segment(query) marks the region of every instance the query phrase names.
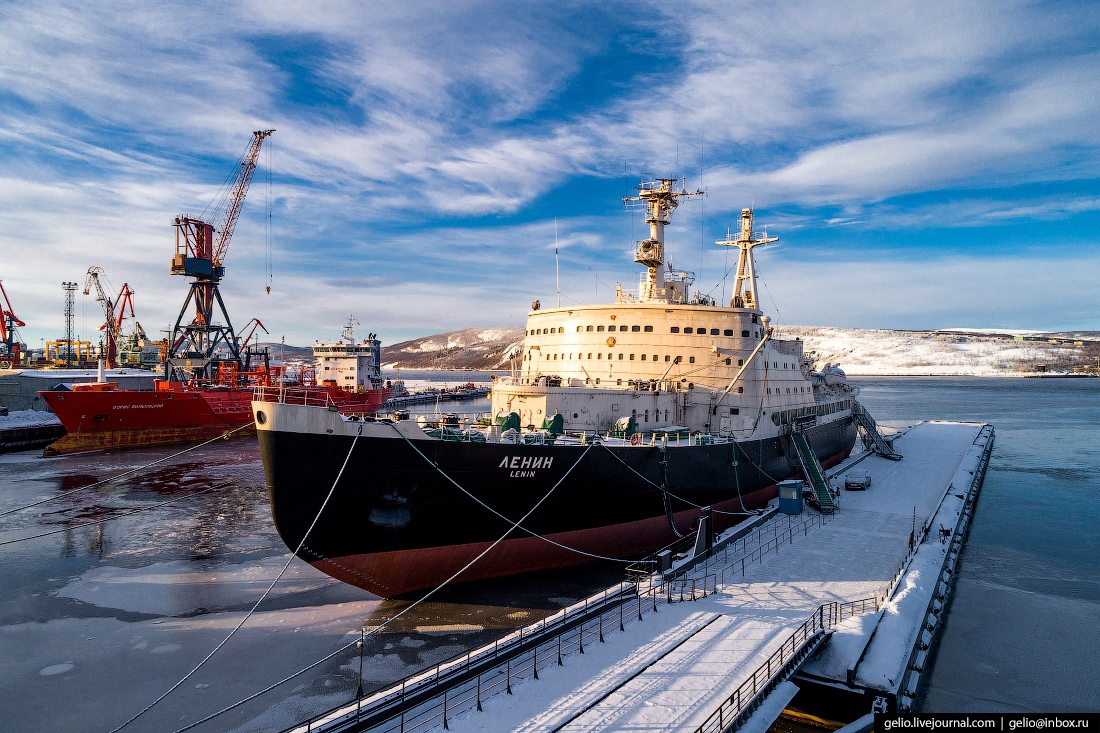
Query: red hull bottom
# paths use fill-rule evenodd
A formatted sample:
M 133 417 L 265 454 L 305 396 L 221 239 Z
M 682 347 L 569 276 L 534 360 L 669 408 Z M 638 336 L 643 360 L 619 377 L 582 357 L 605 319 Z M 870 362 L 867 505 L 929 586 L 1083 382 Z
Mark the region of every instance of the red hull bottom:
M 118 429 L 107 431 L 82 431 L 75 434 L 69 434 L 45 448 L 43 452 L 45 456 L 81 452 L 127 448 L 148 447 L 203 441 L 222 436 L 229 438 L 255 435 L 255 426 L 251 425 L 236 432 L 231 432 L 238 426 L 222 424 L 179 427 L 165 427 L 128 429 Z
M 313 566 L 332 577 L 385 598 L 390 598 L 438 586 L 492 545 L 491 541 L 409 550 L 344 556 L 310 562 Z M 469 582 L 590 562 L 591 558 L 553 545 L 539 538 L 527 536 L 503 541 L 462 574 L 456 582 Z M 607 557 L 620 557 L 644 552 L 666 545 L 674 539 L 664 515 L 647 519 L 589 529 L 549 534 L 548 538 L 563 545 L 586 552 Z M 777 496 L 777 487 L 773 485 L 744 496 L 745 509 L 759 509 Z M 700 511 L 691 509 L 673 514 L 676 527 L 682 533 L 687 533 Z M 717 532 L 739 523 L 738 517 L 715 513 L 713 520 Z M 738 498 L 713 505 L 714 509 L 730 512 L 742 509 Z M 850 449 L 823 462 L 823 467 L 828 468 L 849 457 Z

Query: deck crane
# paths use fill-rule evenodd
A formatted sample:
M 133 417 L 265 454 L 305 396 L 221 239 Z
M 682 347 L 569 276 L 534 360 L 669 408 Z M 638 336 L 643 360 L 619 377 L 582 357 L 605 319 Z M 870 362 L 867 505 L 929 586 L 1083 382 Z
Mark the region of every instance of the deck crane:
M 257 329 L 261 329 L 266 334 L 270 333 L 258 318 L 252 318 L 243 328 L 242 333 L 247 333 L 241 342 L 241 348 L 243 349 L 247 348 L 251 340 Z
M 18 367 L 21 361 L 22 353 L 22 347 L 16 327 L 26 327 L 24 322 L 15 316 L 7 295 L 0 281 L 0 321 L 0 367 Z
M 170 273 L 192 278 L 189 291 L 170 335 L 165 370 L 168 381 L 184 382 L 193 379 L 212 379 L 217 375 L 220 362 L 228 362 L 241 366 L 241 341 L 234 330 L 217 286 L 224 275 L 224 259 L 256 166 L 262 142 L 276 130 L 255 130 L 248 148 L 240 160 L 233 185 L 214 213 L 221 212 L 218 228 L 198 218 L 180 216 L 175 219 L 176 237 L 176 252 L 171 262 Z M 194 317 L 187 323 L 187 309 L 194 300 Z M 220 313 L 224 324 L 214 323 L 215 303 Z

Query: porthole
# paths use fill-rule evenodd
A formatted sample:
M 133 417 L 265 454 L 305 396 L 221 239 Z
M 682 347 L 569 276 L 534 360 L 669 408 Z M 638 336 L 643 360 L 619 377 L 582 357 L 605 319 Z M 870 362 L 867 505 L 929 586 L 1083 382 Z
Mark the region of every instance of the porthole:
M 256 422 L 261 425 L 265 424 L 267 419 L 265 413 L 262 411 L 257 411 L 256 416 Z

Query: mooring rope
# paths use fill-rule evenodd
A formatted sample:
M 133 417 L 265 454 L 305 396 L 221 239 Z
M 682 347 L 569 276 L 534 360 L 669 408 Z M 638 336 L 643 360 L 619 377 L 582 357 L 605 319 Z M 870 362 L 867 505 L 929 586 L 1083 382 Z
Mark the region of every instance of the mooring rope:
M 452 484 L 475 502 L 498 517 L 509 523 L 512 520 L 495 509 L 467 490 L 432 461 L 412 443 L 412 441 L 399 430 L 394 423 L 389 423 L 413 449 L 422 458 Z M 595 559 L 629 564 L 633 561 L 599 555 L 562 544 L 520 525 L 519 529 L 536 538 L 562 549 Z M 582 456 L 596 443 L 589 443 Z
M 113 477 L 73 489 L 54 496 L 11 509 L 0 512 L 0 517 L 28 509 L 46 503 L 57 500 L 78 492 L 87 490 L 116 481 L 121 478 L 146 469 L 185 454 L 219 440 L 226 440 L 232 435 L 246 428 L 254 427 L 254 423 L 249 423 L 225 432 L 218 436 L 142 466 L 127 470 Z
M 207 722 L 260 696 L 364 641 L 367 637 L 372 636 L 430 598 L 466 571 L 503 541 L 546 501 L 580 463 L 591 447 L 591 443 L 576 461 L 554 485 L 524 516 L 512 523 L 506 532 L 454 574 L 409 606 L 356 640 L 339 648 L 322 658 L 275 683 L 206 717 L 174 731 L 174 733 L 182 733 Z M 111 733 L 116 733 L 121 727 Z
M 74 525 L 70 525 L 60 529 L 29 536 L 8 540 L 0 542 L 0 546 L 8 545 L 61 533 L 88 526 L 95 525 L 137 514 L 168 505 L 233 484 L 233 479 L 225 482 L 166 501 L 124 512 L 113 516 Z
M 194 674 L 225 645 L 246 622 L 266 598 L 297 556 L 309 535 L 315 527 L 331 498 L 343 474 L 362 431 L 362 424 L 352 443 L 334 482 L 320 508 L 306 532 L 283 568 L 261 597 L 235 627 L 202 661 L 164 693 L 143 709 L 122 724 L 110 732 L 117 733 L 158 704 Z

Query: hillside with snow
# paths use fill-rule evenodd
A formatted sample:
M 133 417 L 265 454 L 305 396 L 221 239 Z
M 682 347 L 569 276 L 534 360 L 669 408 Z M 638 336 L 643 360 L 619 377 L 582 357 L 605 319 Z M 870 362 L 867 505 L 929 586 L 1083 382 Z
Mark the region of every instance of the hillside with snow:
M 782 337 L 800 338 L 806 342 L 806 352 L 813 351 L 819 364 L 838 363 L 849 375 L 952 376 L 1006 376 L 1036 373 L 1040 371 L 1066 372 L 1087 364 L 1096 365 L 1100 349 L 1100 335 L 1094 333 L 1056 334 L 1027 333 L 1027 341 L 1014 340 L 1023 333 L 965 331 L 958 329 L 939 331 L 906 331 L 796 326 L 783 326 L 776 329 Z M 388 367 L 431 369 L 500 369 L 508 367 L 508 356 L 523 347 L 524 330 L 516 328 L 471 328 L 421 338 L 382 347 L 382 361 Z
M 813 352 L 819 363 L 839 363 L 848 375 L 880 376 L 891 375 L 917 376 L 926 375 L 1009 376 L 1047 371 L 1062 372 L 1088 364 L 1096 365 L 1098 346 L 1097 341 L 1084 341 L 1079 347 L 1073 343 L 1081 337 L 1057 334 L 1033 334 L 1032 338 L 1049 337 L 1058 343 L 1041 340 L 1017 341 L 1011 334 L 963 332 L 954 329 L 947 331 L 903 331 L 817 327 L 785 326 L 777 329 L 783 336 L 800 338 L 806 342 L 805 352 Z
M 509 355 L 521 348 L 525 330 L 517 328 L 470 328 L 403 342 L 381 348 L 383 366 L 416 369 L 451 369 L 469 367 L 475 369 L 496 369 L 507 368 Z

